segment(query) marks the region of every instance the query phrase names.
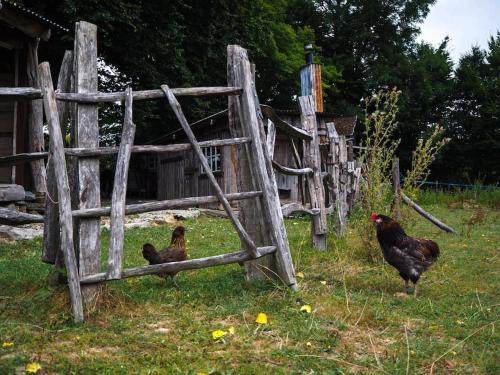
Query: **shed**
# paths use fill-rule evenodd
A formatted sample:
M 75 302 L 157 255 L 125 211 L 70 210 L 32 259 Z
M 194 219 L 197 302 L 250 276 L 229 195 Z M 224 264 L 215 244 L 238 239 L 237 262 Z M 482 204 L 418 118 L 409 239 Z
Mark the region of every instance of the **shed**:
M 65 32 L 70 31 L 38 13 L 17 2 L 9 0 L 0 0 L 0 87 L 37 87 L 38 46 L 40 41 L 48 41 L 52 31 Z M 42 100 L 26 101 L 0 100 L 0 156 L 29 152 L 44 151 Z M 18 184 L 35 191 L 45 191 L 45 168 L 43 160 L 30 162 L 30 166 L 22 164 L 15 166 L 0 166 L 0 183 L 9 184 Z

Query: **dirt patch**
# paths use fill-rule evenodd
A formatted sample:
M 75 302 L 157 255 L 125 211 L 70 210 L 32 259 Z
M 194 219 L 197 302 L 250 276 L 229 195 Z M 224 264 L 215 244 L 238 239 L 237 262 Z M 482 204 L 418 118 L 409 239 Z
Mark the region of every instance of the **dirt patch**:
M 90 356 L 100 358 L 107 358 L 114 355 L 115 354 L 119 351 L 119 347 L 114 347 L 107 346 L 103 347 L 92 347 L 85 349 L 83 353 Z
M 171 332 L 172 330 L 172 321 L 168 320 L 164 320 L 160 321 L 156 322 L 158 323 L 146 324 L 146 326 L 149 330 L 153 330 L 155 333 L 166 334 Z
M 347 329 L 340 331 L 336 331 L 340 339 L 340 346 L 348 352 L 352 354 L 354 358 L 358 358 L 370 356 L 376 356 L 379 358 L 386 358 L 388 351 L 388 347 L 394 343 L 394 339 L 383 338 L 379 337 L 378 333 L 372 330 L 366 328 L 354 326 L 347 326 Z

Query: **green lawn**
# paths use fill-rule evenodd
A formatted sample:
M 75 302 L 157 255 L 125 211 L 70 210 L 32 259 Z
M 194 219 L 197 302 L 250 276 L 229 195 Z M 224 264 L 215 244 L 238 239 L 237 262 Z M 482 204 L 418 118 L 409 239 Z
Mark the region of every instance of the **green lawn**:
M 393 268 L 381 262 L 369 262 L 361 259 L 359 235 L 353 225 L 344 240 L 329 236 L 329 252 L 317 252 L 310 248 L 309 220 L 292 218 L 286 222 L 296 270 L 305 276 L 299 279 L 299 292 L 294 292 L 270 282 L 246 282 L 238 264 L 181 273 L 177 276 L 178 288 L 154 275 L 109 283 L 102 293 L 100 305 L 84 324 L 72 324 L 66 288 L 50 286 L 52 268 L 40 261 L 41 240 L 0 244 L 0 374 L 23 373 L 27 363 L 36 362 L 42 367 L 38 373 L 112 374 L 263 373 L 343 374 L 347 373 L 424 374 L 434 373 L 475 374 L 500 374 L 499 322 L 500 294 L 500 210 L 471 201 L 449 200 L 438 206 L 427 198 L 425 208 L 459 230 L 460 236 L 447 234 L 412 214 L 406 226 L 408 233 L 434 238 L 440 245 L 443 254 L 437 264 L 421 278 L 421 295 L 416 299 L 401 295 L 403 283 Z M 192 258 L 233 251 L 238 248 L 238 240 L 228 220 L 203 218 L 186 222 L 189 254 Z M 125 266 L 146 264 L 141 255 L 142 243 L 149 242 L 159 246 L 168 242 L 173 226 L 162 225 L 151 228 L 127 230 Z M 259 312 L 267 313 L 268 325 L 257 325 L 254 320 Z M 216 342 L 211 332 L 219 329 L 229 333 Z M 310 314 L 299 310 L 304 303 L 313 307 Z M 107 233 L 103 234 L 103 248 L 107 247 Z M 227 332 L 234 326 L 234 335 Z

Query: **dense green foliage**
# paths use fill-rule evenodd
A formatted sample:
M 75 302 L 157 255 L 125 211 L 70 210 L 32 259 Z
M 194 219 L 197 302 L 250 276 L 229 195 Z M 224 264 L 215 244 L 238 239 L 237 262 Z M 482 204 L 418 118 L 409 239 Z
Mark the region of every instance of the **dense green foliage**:
M 445 125 L 449 136 L 453 141 L 437 167 L 436 174 L 447 176 L 457 176 L 463 180 L 476 181 L 482 180 L 491 183 L 500 181 L 500 125 L 500 31 L 495 37 L 491 37 L 487 52 L 475 47 L 460 59 L 453 82 L 453 92 Z
M 326 109 L 341 115 L 363 114 L 359 99 L 384 89 L 396 87 L 402 91 L 396 138 L 402 138 L 398 152 L 404 169 L 409 168 L 411 153 L 419 138 L 425 136 L 434 122 L 444 126 L 451 141 L 434 168 L 432 178 L 457 182 L 498 182 L 500 171 L 499 158 L 491 158 L 500 148 L 499 124 L 500 90 L 499 86 L 500 36 L 496 35 L 491 40 L 487 52 L 475 47 L 463 57 L 455 69 L 448 53 L 447 38 L 437 48 L 417 40 L 420 25 L 436 0 L 256 0 L 252 1 L 206 0 L 162 0 L 158 1 L 132 0 L 103 1 L 91 0 L 24 0 L 26 4 L 34 7 L 67 26 L 78 20 L 86 20 L 99 25 L 99 52 L 107 65 L 116 68 L 117 76 L 102 69 L 101 86 L 105 89 L 120 89 L 129 82 L 135 89 L 156 87 L 161 83 L 177 86 L 220 85 L 226 82 L 226 45 L 232 43 L 241 44 L 248 49 L 257 68 L 257 83 L 260 99 L 278 108 L 295 108 L 294 97 L 299 91 L 298 72 L 304 62 L 303 44 L 311 41 L 317 49 L 316 61 L 323 63 L 323 81 Z M 138 129 L 138 141 L 147 141 L 176 127 L 163 105 L 141 103 L 134 114 Z M 185 108 L 189 119 L 195 120 L 224 108 L 225 101 L 190 100 Z M 44 55 L 56 66 L 60 63 L 64 48 L 71 48 L 71 35 L 55 34 Z M 108 123 L 116 122 L 119 112 L 103 110 L 102 114 Z

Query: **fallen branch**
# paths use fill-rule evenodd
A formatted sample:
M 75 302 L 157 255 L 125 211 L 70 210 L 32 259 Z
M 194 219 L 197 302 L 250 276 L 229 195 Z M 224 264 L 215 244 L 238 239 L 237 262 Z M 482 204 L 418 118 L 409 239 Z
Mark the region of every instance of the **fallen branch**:
M 401 193 L 402 198 L 405 203 L 412 208 L 423 217 L 425 218 L 438 227 L 444 231 L 450 233 L 457 233 L 454 229 L 448 226 L 427 212 L 422 208 L 414 202 L 407 196 L 403 193 Z

